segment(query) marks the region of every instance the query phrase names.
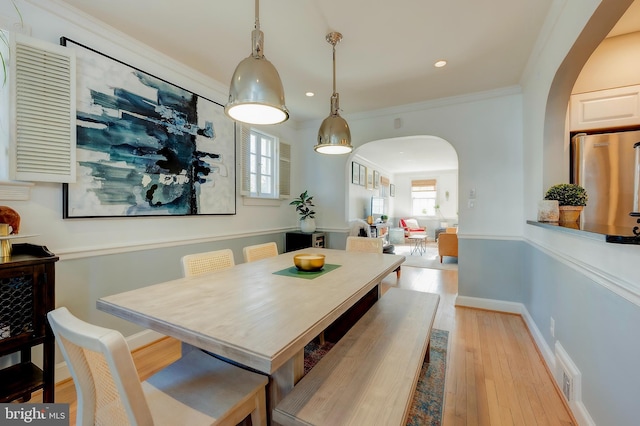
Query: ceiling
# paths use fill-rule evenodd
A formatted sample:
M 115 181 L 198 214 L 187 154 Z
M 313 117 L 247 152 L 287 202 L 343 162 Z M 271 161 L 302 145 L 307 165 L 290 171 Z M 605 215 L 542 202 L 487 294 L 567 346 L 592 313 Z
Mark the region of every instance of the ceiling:
M 321 120 L 329 114 L 332 88 L 332 48 L 324 39 L 329 31 L 340 31 L 344 38 L 336 47 L 336 82 L 343 116 L 418 102 L 518 85 L 552 0 L 519 1 L 507 0 L 459 0 L 455 1 L 417 0 L 374 1 L 368 0 L 264 0 L 260 3 L 259 18 L 264 37 L 265 56 L 277 67 L 283 83 L 292 121 Z M 225 85 L 229 82 L 237 64 L 251 53 L 251 34 L 255 20 L 254 0 L 118 0 L 103 1 L 87 0 L 60 0 L 92 16 Z M 617 35 L 638 30 L 640 0 L 634 4 L 612 34 Z M 418 158 L 420 149 L 428 154 L 420 163 L 427 164 L 438 144 L 446 143 L 436 139 L 401 142 L 419 144 L 403 150 Z M 407 162 L 393 149 L 395 162 L 385 150 L 376 149 L 372 152 L 385 152 L 384 157 L 372 159 L 387 165 L 389 173 L 400 167 L 407 172 Z M 440 59 L 448 60 L 448 66 L 436 69 L 433 64 Z M 309 91 L 316 93 L 314 97 L 304 96 Z
M 259 12 L 260 25 L 264 35 L 265 55 L 279 71 L 286 92 L 286 103 L 294 121 L 321 120 L 329 114 L 332 89 L 332 47 L 324 40 L 327 33 L 338 30 L 344 38 L 336 47 L 336 76 L 341 108 L 344 116 L 360 112 L 510 86 L 518 83 L 552 0 L 519 1 L 507 0 L 459 0 L 455 1 L 417 0 L 373 1 L 369 0 L 261 0 Z M 255 2 L 250 0 L 127 0 L 61 0 L 227 86 L 237 64 L 251 53 L 251 34 L 255 20 Z M 435 68 L 433 64 L 441 58 L 449 61 L 445 68 Z M 304 95 L 310 90 L 317 95 L 310 99 Z

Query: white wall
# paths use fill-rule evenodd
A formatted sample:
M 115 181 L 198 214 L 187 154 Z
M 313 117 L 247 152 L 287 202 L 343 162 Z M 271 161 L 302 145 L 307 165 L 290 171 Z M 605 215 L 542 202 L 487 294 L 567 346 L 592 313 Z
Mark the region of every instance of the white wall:
M 571 405 L 581 424 L 618 425 L 637 424 L 638 406 L 628 395 L 638 394 L 639 373 L 634 358 L 627 355 L 638 351 L 640 346 L 629 329 L 630 324 L 637 324 L 640 317 L 640 289 L 637 278 L 637 263 L 640 247 L 605 243 L 603 238 L 595 239 L 585 235 L 564 233 L 532 226 L 524 225 L 524 235 L 528 245 L 523 267 L 521 296 L 538 332 L 544 337 L 538 343 L 551 348 L 559 341 L 582 373 L 582 401 Z M 629 4 L 627 0 L 568 0 L 555 2 L 523 80 L 524 140 L 524 210 L 527 218 L 535 219 L 537 201 L 541 199 L 547 184 L 562 177 L 562 171 L 568 170 L 566 159 L 567 142 L 566 111 L 570 93 L 583 65 Z M 555 317 L 555 335 L 549 332 L 550 317 Z M 553 355 L 547 358 L 553 370 Z
M 581 93 L 640 84 L 640 32 L 635 32 L 605 39 L 592 54 L 584 66 L 573 88 L 572 93 Z
M 459 187 L 460 193 L 458 197 L 460 230 L 462 234 L 473 235 L 513 236 L 521 233 L 523 218 L 522 209 L 522 128 L 521 100 L 518 88 L 508 88 L 503 90 L 472 95 L 421 104 L 408 105 L 401 108 L 378 111 L 373 114 L 344 117 L 350 124 L 353 145 L 357 147 L 369 141 L 395 137 L 429 134 L 439 137 L 449 142 L 457 152 L 459 163 Z M 310 160 L 305 165 L 310 175 L 322 174 L 326 178 L 317 182 L 312 192 L 323 194 L 319 226 L 330 228 L 344 227 L 348 201 L 345 197 L 344 189 L 347 175 L 350 171 L 350 165 L 343 157 L 312 156 L 312 145 L 319 123 L 308 123 L 301 131 L 301 140 L 309 141 L 306 147 Z M 468 209 L 466 196 L 471 188 L 475 188 L 477 193 L 475 208 Z M 398 117 L 402 119 L 403 127 L 398 129 L 393 128 L 393 120 Z
M 346 176 L 348 198 L 348 213 L 347 217 L 349 220 L 356 219 L 366 219 L 371 213 L 370 203 L 372 195 L 378 197 L 382 196 L 382 186 L 375 188 L 369 188 L 365 185 L 356 185 L 351 183 L 351 173 Z M 379 172 L 381 176 L 384 176 L 388 178 L 392 175 L 379 165 L 371 162 L 359 156 L 355 155 L 347 164 L 351 171 L 351 162 L 354 161 L 368 168 L 369 171 L 375 170 Z M 386 197 L 385 204 L 386 214 L 390 215 L 390 208 L 389 197 Z

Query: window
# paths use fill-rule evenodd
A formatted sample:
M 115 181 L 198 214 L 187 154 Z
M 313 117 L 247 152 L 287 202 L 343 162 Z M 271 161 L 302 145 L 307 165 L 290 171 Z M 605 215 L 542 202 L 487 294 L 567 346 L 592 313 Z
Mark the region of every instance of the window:
M 427 180 L 412 180 L 411 185 L 412 209 L 412 215 L 417 216 L 435 216 L 436 212 L 435 208 L 436 202 L 436 179 L 429 179 Z
M 247 197 L 273 199 L 285 198 L 290 196 L 289 186 L 290 164 L 290 146 L 276 137 L 242 125 L 241 131 L 242 145 L 242 171 L 241 194 Z

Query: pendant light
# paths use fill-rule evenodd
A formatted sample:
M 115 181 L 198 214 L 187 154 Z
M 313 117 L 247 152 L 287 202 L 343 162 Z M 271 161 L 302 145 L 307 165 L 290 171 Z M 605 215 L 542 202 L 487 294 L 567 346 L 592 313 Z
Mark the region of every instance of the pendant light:
M 276 124 L 286 121 L 289 117 L 289 113 L 285 105 L 284 89 L 278 73 L 273 64 L 264 57 L 263 41 L 264 35 L 260 29 L 259 16 L 259 1 L 255 0 L 255 27 L 252 33 L 252 54 L 239 63 L 233 75 L 231 83 L 228 102 L 224 109 L 226 115 L 234 120 L 250 124 Z
M 342 35 L 337 32 L 332 32 L 326 35 L 327 42 L 333 46 L 333 93 L 331 97 L 331 113 L 321 124 L 318 134 L 318 143 L 314 147 L 315 151 L 324 154 L 346 154 L 352 151 L 350 130 L 347 122 L 339 114 L 339 96 L 336 90 L 335 46 L 342 39 Z

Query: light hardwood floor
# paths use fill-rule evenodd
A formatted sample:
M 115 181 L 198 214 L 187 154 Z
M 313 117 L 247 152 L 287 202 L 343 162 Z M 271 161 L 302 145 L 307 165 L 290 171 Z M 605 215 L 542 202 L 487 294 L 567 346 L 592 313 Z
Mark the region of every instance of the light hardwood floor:
M 449 344 L 445 390 L 443 426 L 476 425 L 498 426 L 503 425 L 577 425 L 547 370 L 526 326 L 520 316 L 454 306 L 457 292 L 457 271 L 447 271 L 403 266 L 400 279 L 393 272 L 382 281 L 383 292 L 391 286 L 441 294 L 441 299 L 433 327 L 449 331 Z M 142 380 L 180 356 L 180 344 L 172 339 L 164 339 L 152 345 L 133 352 Z M 75 419 L 75 392 L 71 380 L 56 385 L 56 402 L 71 402 L 71 418 Z M 33 402 L 39 402 L 40 395 L 34 394 Z

